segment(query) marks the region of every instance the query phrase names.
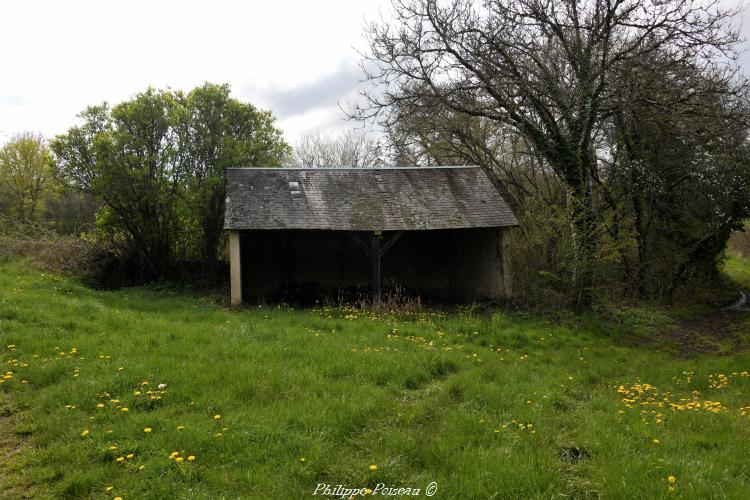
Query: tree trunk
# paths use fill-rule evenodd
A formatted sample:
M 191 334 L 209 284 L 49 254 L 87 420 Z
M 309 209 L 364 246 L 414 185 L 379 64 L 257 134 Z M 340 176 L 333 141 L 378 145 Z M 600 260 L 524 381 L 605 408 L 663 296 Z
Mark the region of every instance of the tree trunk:
M 638 194 L 634 194 L 632 198 L 635 232 L 635 243 L 638 261 L 637 278 L 637 290 L 640 297 L 645 298 L 647 294 L 646 284 L 647 264 L 647 244 L 646 231 L 644 223 L 644 216 L 642 204 Z
M 569 191 L 569 205 L 573 238 L 575 265 L 573 278 L 576 292 L 576 306 L 580 309 L 585 309 L 591 306 L 593 299 L 594 272 L 599 243 L 596 231 L 596 214 L 594 205 L 593 192 L 590 181 L 583 181 L 572 187 Z
M 223 230 L 224 206 L 224 200 L 225 194 L 223 189 L 214 189 L 208 195 L 207 206 L 205 209 L 206 213 L 203 217 L 203 257 L 205 262 L 210 263 L 215 263 L 218 259 L 218 250 L 219 244 Z

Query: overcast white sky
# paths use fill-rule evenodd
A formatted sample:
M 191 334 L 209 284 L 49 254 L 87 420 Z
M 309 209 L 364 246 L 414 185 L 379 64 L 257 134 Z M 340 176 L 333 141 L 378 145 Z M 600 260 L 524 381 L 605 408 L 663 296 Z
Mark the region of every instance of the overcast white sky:
M 356 126 L 345 120 L 339 106 L 355 100 L 360 78 L 357 49 L 364 49 L 363 23 L 387 13 L 390 0 L 328 0 L 196 1 L 10 0 L 0 2 L 0 38 L 2 73 L 0 77 L 0 143 L 13 133 L 26 130 L 41 132 L 48 137 L 60 133 L 75 123 L 75 115 L 88 105 L 107 101 L 114 104 L 149 86 L 187 90 L 206 81 L 231 84 L 235 96 L 275 113 L 287 139 L 293 143 L 303 134 L 318 130 L 331 133 Z M 750 35 L 750 16 L 745 12 L 742 31 Z M 750 69 L 750 54 L 744 54 L 745 68 Z

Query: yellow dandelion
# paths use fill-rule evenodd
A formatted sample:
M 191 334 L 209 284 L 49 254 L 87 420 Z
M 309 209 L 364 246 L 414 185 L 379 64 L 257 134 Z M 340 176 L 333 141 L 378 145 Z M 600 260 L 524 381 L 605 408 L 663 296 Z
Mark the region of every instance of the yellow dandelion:
M 369 467 L 370 470 L 373 471 L 377 470 L 377 468 L 378 468 L 376 464 L 371 464 Z
M 670 475 L 667 479 L 670 485 L 672 485 L 676 484 L 676 478 L 674 475 Z
M 107 492 L 111 492 L 113 490 L 113 486 L 109 486 L 104 490 Z
M 118 463 L 120 463 L 124 462 L 125 458 L 123 457 L 119 457 L 114 460 Z
M 134 458 L 134 454 L 132 453 L 128 454 L 126 456 L 127 459 L 131 459 Z
M 100 403 L 95 406 L 99 409 L 105 408 L 104 407 L 106 406 L 102 403 Z
M 87 437 L 89 434 L 89 430 L 84 430 L 81 434 L 82 437 Z
M 145 465 L 140 465 L 138 468 L 139 471 L 141 471 L 145 469 Z
M 188 455 L 188 461 L 190 461 L 191 462 L 196 460 L 196 457 L 194 455 L 190 455 L 189 457 Z
M 180 426 L 177 426 L 177 430 L 182 430 L 186 427 L 182 425 L 178 425 Z
M 304 462 L 306 461 L 305 457 L 301 457 L 300 460 L 300 462 Z
M 183 457 L 176 457 L 174 462 L 181 463 L 185 460 L 184 459 Z
M 152 428 L 148 427 L 147 427 L 145 428 L 144 429 L 144 433 L 150 433 L 152 432 Z
M 221 415 L 217 414 L 218 415 L 214 415 L 213 418 L 215 420 L 219 420 L 221 419 Z
M 127 412 L 130 410 L 126 407 L 122 407 L 121 410 L 123 412 Z
M 118 496 L 113 499 L 114 500 L 123 500 L 123 498 L 119 496 Z

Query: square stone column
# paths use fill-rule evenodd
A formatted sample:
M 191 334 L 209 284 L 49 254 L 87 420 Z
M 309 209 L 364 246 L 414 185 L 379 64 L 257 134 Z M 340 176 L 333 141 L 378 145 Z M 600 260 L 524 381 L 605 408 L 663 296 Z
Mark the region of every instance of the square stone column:
M 242 287 L 241 256 L 240 233 L 238 230 L 230 230 L 229 235 L 229 252 L 230 274 L 230 302 L 233 307 L 242 304 Z

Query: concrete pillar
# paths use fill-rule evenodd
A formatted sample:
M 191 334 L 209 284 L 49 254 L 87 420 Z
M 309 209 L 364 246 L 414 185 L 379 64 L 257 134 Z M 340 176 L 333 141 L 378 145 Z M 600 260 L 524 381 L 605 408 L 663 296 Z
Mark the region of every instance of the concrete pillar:
M 233 307 L 242 303 L 242 287 L 241 256 L 240 233 L 238 230 L 230 230 L 229 235 L 229 250 L 230 272 L 230 302 Z
M 512 274 L 510 259 L 510 228 L 507 227 L 500 229 L 502 270 L 504 293 L 505 297 L 510 297 L 513 295 Z

